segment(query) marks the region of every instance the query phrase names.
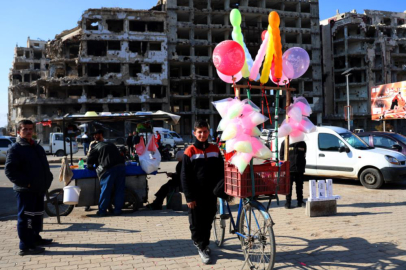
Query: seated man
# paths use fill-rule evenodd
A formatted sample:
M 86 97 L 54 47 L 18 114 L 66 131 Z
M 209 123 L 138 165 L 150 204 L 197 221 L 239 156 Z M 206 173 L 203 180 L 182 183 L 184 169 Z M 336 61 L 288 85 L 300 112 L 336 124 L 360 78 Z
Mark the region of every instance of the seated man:
M 162 205 L 165 198 L 170 192 L 171 190 L 175 190 L 177 187 L 181 188 L 180 178 L 180 174 L 182 167 L 182 163 L 184 152 L 180 151 L 176 153 L 176 158 L 178 162 L 176 166 L 176 172 L 174 173 L 167 173 L 167 176 L 173 178 L 170 180 L 165 184 L 161 186 L 161 187 L 156 194 L 155 193 L 156 198 L 152 203 L 147 205 L 147 207 L 152 209 L 153 210 L 162 210 Z

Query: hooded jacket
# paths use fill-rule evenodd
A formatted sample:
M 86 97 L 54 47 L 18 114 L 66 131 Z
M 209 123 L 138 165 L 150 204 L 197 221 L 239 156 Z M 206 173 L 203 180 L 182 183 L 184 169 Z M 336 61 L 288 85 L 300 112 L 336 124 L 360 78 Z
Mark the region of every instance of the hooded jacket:
M 31 145 L 27 140 L 19 137 L 16 143 L 12 146 L 8 152 L 5 167 L 5 174 L 14 185 L 13 189 L 18 192 L 32 192 L 45 193 L 49 188 L 52 182 L 53 178 L 44 149 L 33 140 Z
M 219 149 L 216 145 L 205 142 L 200 142 L 196 140 L 196 142 L 185 150 L 182 164 L 181 181 L 184 194 L 187 202 L 191 202 L 203 197 L 214 196 L 213 191 L 219 181 L 224 179 L 224 161 Z

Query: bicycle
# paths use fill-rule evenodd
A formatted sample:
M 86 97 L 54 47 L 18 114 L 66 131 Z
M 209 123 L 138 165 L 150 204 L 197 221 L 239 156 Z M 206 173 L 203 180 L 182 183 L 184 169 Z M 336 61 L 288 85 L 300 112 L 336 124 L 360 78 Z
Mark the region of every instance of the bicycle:
M 273 269 L 275 258 L 276 247 L 273 229 L 274 224 L 271 217 L 268 212 L 269 206 L 274 196 L 270 196 L 268 208 L 254 198 L 242 198 L 240 199 L 236 222 L 235 222 L 230 208 L 229 203 L 218 197 L 218 210 L 213 221 L 213 232 L 216 244 L 219 248 L 223 244 L 225 235 L 226 220 L 230 218 L 230 233 L 236 234 L 241 243 L 241 247 L 243 251 L 245 259 L 243 267 L 247 262 L 251 269 L 261 269 L 268 270 Z M 228 214 L 224 211 L 227 206 Z

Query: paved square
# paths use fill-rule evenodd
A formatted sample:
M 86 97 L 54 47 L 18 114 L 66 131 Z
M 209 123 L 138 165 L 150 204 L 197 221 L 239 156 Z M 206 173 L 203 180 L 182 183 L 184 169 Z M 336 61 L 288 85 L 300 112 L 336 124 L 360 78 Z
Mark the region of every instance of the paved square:
M 226 240 L 222 248 L 218 248 L 211 244 L 215 264 L 203 266 L 190 239 L 187 212 L 141 210 L 134 213 L 127 213 L 119 217 L 94 217 L 96 210 L 86 213 L 83 208 L 76 208 L 68 217 L 62 217 L 62 225 L 56 224 L 56 218 L 45 217 L 43 237 L 53 238 L 56 243 L 46 248 L 45 255 L 18 257 L 18 241 L 15 218 L 0 220 L 0 269 L 167 269 L 240 269 L 244 261 L 239 242 L 234 235 L 226 233 Z M 284 209 L 284 196 L 280 196 L 282 201 L 279 207 L 273 201 L 270 213 L 275 223 L 274 228 L 277 245 L 277 249 L 275 269 L 406 269 L 406 203 L 405 184 L 387 185 L 381 190 L 367 190 L 358 183 L 347 180 L 334 180 L 334 194 L 341 195 L 342 199 L 338 201 L 338 212 L 337 216 L 310 218 L 306 216 L 304 208 Z M 158 175 L 150 178 L 150 202 L 154 198 L 153 194 L 166 179 L 165 175 Z M 171 171 L 175 163 L 163 164 L 163 170 Z M 308 182 L 305 182 L 305 198 L 308 194 Z

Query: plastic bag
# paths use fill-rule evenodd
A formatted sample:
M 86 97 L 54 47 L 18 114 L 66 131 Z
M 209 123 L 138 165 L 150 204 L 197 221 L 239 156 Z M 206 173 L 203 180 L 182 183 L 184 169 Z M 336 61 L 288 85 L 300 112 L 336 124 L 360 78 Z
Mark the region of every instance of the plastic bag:
M 65 184 L 65 186 L 67 186 L 72 178 L 73 176 L 73 172 L 71 171 L 67 157 L 63 157 L 65 158 L 62 158 L 62 162 L 59 175 L 59 181 L 62 182 L 62 180 Z
M 147 150 L 151 152 L 153 152 L 157 151 L 157 145 L 155 136 L 150 136 L 149 141 L 147 145 Z
M 139 142 L 136 146 L 135 144 L 135 149 L 138 156 L 142 155 L 145 151 L 145 145 L 143 137 L 140 138 L 140 144 Z
M 143 154 L 139 155 L 139 159 L 141 167 L 147 174 L 151 173 L 158 170 L 161 160 L 161 156 L 159 152 L 159 151 L 152 152 L 150 151 L 144 151 Z M 155 141 L 153 137 L 149 136 L 148 144 L 147 145 L 147 149 L 149 149 L 151 144 L 155 145 Z

